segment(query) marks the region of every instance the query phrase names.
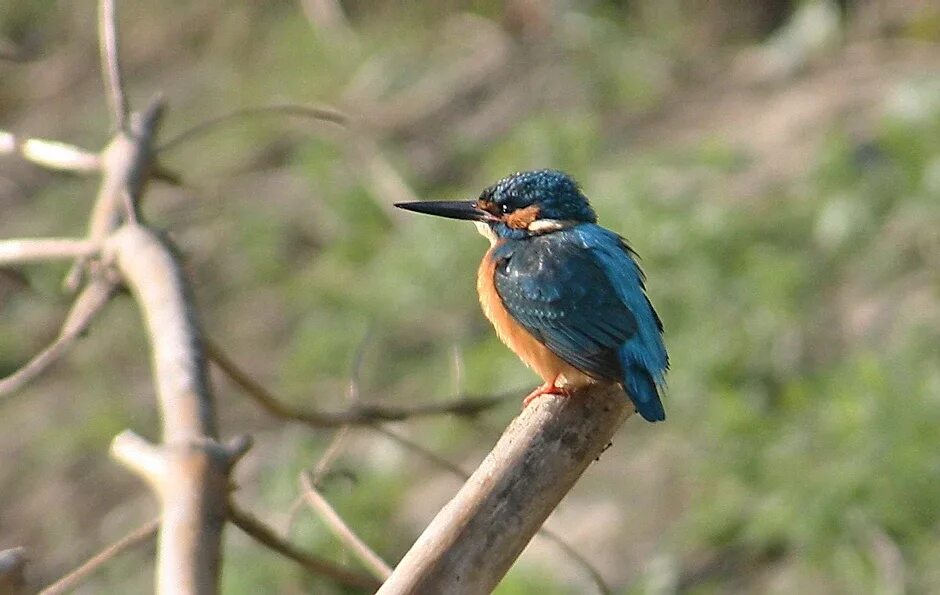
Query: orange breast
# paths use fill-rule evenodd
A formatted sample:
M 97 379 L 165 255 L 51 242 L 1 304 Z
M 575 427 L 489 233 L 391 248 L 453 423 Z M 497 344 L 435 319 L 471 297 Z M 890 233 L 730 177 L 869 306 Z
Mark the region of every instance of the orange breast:
M 509 314 L 496 290 L 494 282 L 495 262 L 492 257 L 494 246 L 485 255 L 478 271 L 477 288 L 483 312 L 493 325 L 499 338 L 529 367 L 535 371 L 545 382 L 550 383 L 562 376 L 560 384 L 584 385 L 591 382 L 590 378 L 557 356 L 535 338 Z

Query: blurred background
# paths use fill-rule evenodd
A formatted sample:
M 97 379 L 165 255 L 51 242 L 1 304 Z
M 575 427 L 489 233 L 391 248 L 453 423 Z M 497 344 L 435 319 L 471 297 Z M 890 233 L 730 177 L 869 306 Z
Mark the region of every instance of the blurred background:
M 260 381 L 292 404 L 342 409 L 355 363 L 361 399 L 390 405 L 445 400 L 459 394 L 515 394 L 477 419 L 441 418 L 394 424 L 396 430 L 470 470 L 477 465 L 537 380 L 497 339 L 477 307 L 473 274 L 487 244 L 469 226 L 395 212 L 392 202 L 420 198 L 474 198 L 482 187 L 515 170 L 563 168 L 578 178 L 605 225 L 625 235 L 643 258 L 651 295 L 665 322 L 672 364 L 664 425 L 632 419 L 548 522 L 592 562 L 617 593 L 940 593 L 940 5 L 929 0 L 637 0 L 614 2 L 316 0 L 119 2 L 118 6 L 129 97 L 138 109 L 158 90 L 169 99 L 163 139 L 233 109 L 287 102 L 338 107 L 354 117 L 353 131 L 284 115 L 243 118 L 168 149 L 163 161 L 183 178 L 183 187 L 154 184 L 143 207 L 148 220 L 170 231 L 187 257 L 207 333 Z M 106 456 L 110 438 L 127 427 L 153 439 L 159 434 L 144 336 L 132 301 L 116 299 L 66 361 L 23 392 L 0 402 L 0 547 L 27 546 L 33 584 L 47 583 L 152 515 L 156 505 L 144 486 Z M 98 71 L 95 10 L 88 1 L 14 0 L 0 5 L 0 128 L 97 148 L 107 141 L 109 123 Z M 354 430 L 322 491 L 360 535 L 391 563 L 400 557 L 461 481 L 375 432 Z M 239 500 L 277 528 L 286 527 L 300 471 L 315 465 L 334 433 L 271 419 L 221 376 L 214 377 L 224 436 L 250 431 L 257 444 L 238 469 Z M 81 235 L 93 200 L 96 180 L 52 173 L 7 156 L 0 159 L 0 237 Z M 70 300 L 60 290 L 65 264 L 0 270 L 0 377 L 12 372 L 54 337 Z M 229 529 L 225 554 L 224 593 L 342 593 Z M 589 575 L 551 543 L 536 539 L 496 592 L 503 594 L 595 592 Z M 147 593 L 152 581 L 152 546 L 116 559 L 80 592 Z M 290 538 L 312 551 L 354 564 L 309 510 L 297 512 Z

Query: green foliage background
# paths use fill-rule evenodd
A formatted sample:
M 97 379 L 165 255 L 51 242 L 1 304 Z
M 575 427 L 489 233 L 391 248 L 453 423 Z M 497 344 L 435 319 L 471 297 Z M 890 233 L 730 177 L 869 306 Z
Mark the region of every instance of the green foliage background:
M 595 563 L 618 593 L 673 592 L 940 592 L 940 161 L 940 12 L 902 12 L 887 35 L 861 28 L 850 12 L 834 42 L 812 49 L 795 72 L 754 81 L 741 73 L 784 36 L 765 32 L 749 12 L 712 14 L 705 3 L 596 3 L 535 9 L 525 2 L 416 5 L 365 1 L 348 3 L 348 29 L 317 30 L 295 2 L 119 2 L 127 74 L 134 105 L 163 89 L 171 104 L 165 135 L 231 109 L 282 102 L 335 105 L 364 120 L 363 132 L 419 198 L 474 197 L 481 187 L 514 170 L 551 166 L 578 177 L 605 225 L 624 234 L 642 256 L 650 292 L 666 324 L 672 366 L 665 424 L 630 422 L 549 523 Z M 497 340 L 475 306 L 474 269 L 486 246 L 468 225 L 393 214 L 364 155 L 328 126 L 270 116 L 226 126 L 168 152 L 165 163 L 185 179 L 182 190 L 156 185 L 148 195 L 144 213 L 172 233 L 188 257 L 207 331 L 263 382 L 292 403 L 340 409 L 356 354 L 362 348 L 360 388 L 364 399 L 394 403 L 424 402 L 464 393 L 526 392 L 536 380 Z M 105 457 L 110 438 L 127 426 L 152 438 L 157 430 L 143 337 L 131 302 L 115 302 L 65 364 L 18 396 L 0 401 L 0 547 L 27 545 L 35 582 L 46 583 L 153 513 L 146 490 Z M 0 124 L 8 130 L 96 147 L 107 141 L 107 116 L 97 78 L 94 11 L 80 2 L 21 1 L 0 6 L 0 35 L 33 57 L 0 63 Z M 388 560 L 396 560 L 459 483 L 379 435 L 356 430 L 324 492 L 350 524 Z M 270 420 L 221 377 L 215 379 L 225 435 L 251 431 L 259 442 L 240 470 L 240 500 L 281 528 L 297 492 L 297 473 L 316 464 L 332 434 Z M 94 181 L 49 174 L 6 157 L 0 161 L 0 237 L 82 234 L 94 192 Z M 0 376 L 11 372 L 52 337 L 68 299 L 58 289 L 65 265 L 23 269 L 0 277 Z M 488 27 L 506 41 L 506 63 L 466 96 L 397 129 L 377 115 L 411 86 L 450 72 Z M 262 550 L 232 529 L 227 535 L 224 593 L 342 592 Z M 514 397 L 477 420 L 437 419 L 400 424 L 400 432 L 471 469 L 519 407 Z M 592 589 L 582 570 L 548 544 L 535 542 L 499 588 L 498 593 L 585 593 Z M 150 551 L 118 559 L 85 592 L 142 592 L 151 584 Z M 349 558 L 311 514 L 301 512 L 291 537 L 305 548 L 345 561 Z

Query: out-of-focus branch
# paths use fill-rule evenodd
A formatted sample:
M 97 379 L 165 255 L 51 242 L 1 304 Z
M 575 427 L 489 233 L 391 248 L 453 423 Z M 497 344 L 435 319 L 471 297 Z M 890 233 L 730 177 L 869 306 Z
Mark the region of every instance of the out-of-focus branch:
M 98 31 L 100 55 L 102 70 L 106 91 L 111 109 L 115 131 L 123 131 L 126 127 L 129 110 L 119 57 L 119 41 L 116 23 L 115 4 L 114 0 L 100 0 L 98 15 Z
M 163 98 L 158 96 L 151 100 L 144 112 L 129 117 L 129 130 L 120 129 L 101 153 L 102 178 L 89 221 L 87 238 L 98 245 L 121 223 L 123 208 L 126 218 L 132 222 L 136 219 L 135 211 L 141 195 L 155 166 L 153 162 L 153 143 L 164 113 L 165 105 Z M 80 257 L 67 275 L 64 285 L 71 290 L 76 289 L 81 281 L 86 259 Z
M 305 472 L 300 475 L 300 485 L 305 499 L 308 504 L 321 518 L 330 530 L 360 561 L 377 579 L 385 581 L 392 574 L 392 568 L 368 546 L 345 522 L 330 504 L 316 489 L 312 478 L 309 473 Z
M 191 291 L 175 252 L 157 233 L 142 226 L 128 225 L 111 236 L 106 243 L 105 253 L 115 264 L 139 305 L 151 340 L 154 378 L 164 418 L 164 441 L 200 439 L 217 435 L 213 397 L 210 392 L 200 327 L 193 303 Z
M 88 239 L 60 238 L 42 238 L 40 239 L 14 239 L 0 240 L 0 266 L 81 257 L 88 257 L 96 253 L 100 247 Z
M 24 573 L 27 560 L 25 547 L 17 547 L 0 551 L 0 593 L 7 595 L 18 595 L 26 592 L 26 583 Z
M 160 523 L 160 518 L 154 518 L 121 538 L 98 553 L 67 574 L 41 590 L 38 595 L 60 595 L 70 592 L 96 572 L 103 566 L 119 555 L 131 549 L 148 541 L 156 536 Z
M 315 427 L 340 427 L 346 425 L 366 425 L 379 421 L 400 421 L 417 417 L 443 414 L 474 415 L 494 406 L 503 400 L 504 396 L 474 397 L 467 397 L 443 403 L 432 403 L 406 407 L 360 404 L 356 404 L 344 411 L 332 412 L 322 412 L 317 410 L 296 408 L 282 402 L 261 385 L 255 381 L 226 355 L 216 343 L 206 340 L 206 350 L 209 358 L 234 382 L 271 415 L 281 419 L 297 421 Z
M 598 386 L 584 390 L 570 398 L 542 398 L 527 408 L 512 422 L 495 447 L 454 498 L 442 509 L 402 560 L 378 593 L 383 595 L 432 593 L 465 594 L 484 594 L 492 591 L 544 521 L 588 466 L 605 448 L 616 430 L 633 411 L 619 386 Z
M 138 225 L 126 225 L 109 237 L 105 245 L 106 260 L 114 263 L 141 309 L 151 346 L 153 374 L 163 421 L 163 444 L 151 444 L 128 431 L 118 435 L 112 444 L 112 455 L 148 481 L 159 498 L 162 510 L 157 563 L 157 594 L 217 594 L 221 540 L 227 512 L 231 468 L 250 446 L 248 438 L 239 438 L 225 444 L 218 442 L 213 399 L 210 390 L 199 325 L 193 304 L 192 295 L 174 250 L 153 231 Z
M 17 391 L 49 368 L 63 356 L 74 343 L 88 328 L 95 317 L 110 299 L 116 288 L 116 284 L 103 276 L 86 286 L 76 299 L 65 320 L 58 336 L 48 347 L 35 356 L 21 368 L 12 374 L 0 380 L 0 397 Z
M 242 118 L 264 115 L 285 115 L 317 120 L 342 126 L 348 125 L 349 117 L 337 110 L 331 108 L 290 104 L 284 104 L 242 109 L 221 115 L 202 122 L 174 136 L 157 147 L 157 152 L 162 152 L 172 149 L 185 142 L 206 134 L 217 127 Z
M 258 542 L 296 562 L 311 572 L 328 578 L 340 584 L 374 590 L 379 587 L 379 582 L 367 575 L 358 574 L 334 563 L 304 552 L 289 542 L 279 537 L 276 532 L 251 514 L 230 503 L 228 511 L 228 518 L 236 526 Z
M 100 167 L 100 158 L 98 154 L 73 145 L 56 141 L 32 138 L 21 139 L 9 132 L 0 129 L 0 155 L 11 155 L 18 154 L 27 160 L 49 169 L 84 173 L 98 171 Z
M 322 480 L 328 473 L 333 463 L 336 459 L 345 441 L 350 434 L 351 426 L 342 426 L 335 433 L 329 444 L 315 466 L 312 474 L 311 483 L 315 486 L 319 485 Z M 292 532 L 297 515 L 304 505 L 304 495 L 300 494 L 292 503 L 287 512 L 285 526 L 285 535 L 289 537 Z

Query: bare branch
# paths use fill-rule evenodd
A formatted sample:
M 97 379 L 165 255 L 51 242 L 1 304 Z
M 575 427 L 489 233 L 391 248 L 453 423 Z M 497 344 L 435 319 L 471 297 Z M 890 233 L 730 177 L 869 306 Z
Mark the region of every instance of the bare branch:
M 100 0 L 99 5 L 98 24 L 102 73 L 111 110 L 115 130 L 121 131 L 126 129 L 129 110 L 119 58 L 119 42 L 116 21 L 115 0 Z
M 342 426 L 335 433 L 329 444 L 315 466 L 312 475 L 312 482 L 314 486 L 318 486 L 328 472 L 333 463 L 336 459 L 350 432 L 350 426 Z M 304 495 L 300 494 L 292 503 L 287 512 L 287 517 L 285 525 L 285 535 L 290 536 L 292 532 L 296 518 L 304 503 Z
M 10 394 L 20 389 L 48 369 L 63 356 L 74 343 L 88 328 L 95 317 L 111 298 L 116 288 L 115 282 L 102 277 L 87 286 L 76 299 L 65 320 L 59 334 L 52 344 L 35 356 L 21 368 L 12 374 L 0 380 L 0 396 Z
M 439 468 L 447 471 L 456 477 L 466 481 L 471 475 L 457 465 L 427 448 L 400 434 L 382 425 L 375 424 L 369 427 L 374 431 L 385 436 L 406 449 L 420 456 Z M 579 552 L 558 533 L 543 525 L 536 535 L 553 543 L 561 550 L 590 576 L 601 595 L 609 595 L 612 591 L 598 570 Z
M 230 503 L 228 510 L 228 517 L 231 522 L 245 533 L 263 545 L 293 560 L 312 573 L 326 577 L 341 584 L 373 590 L 378 588 L 379 582 L 367 575 L 361 575 L 336 564 L 303 551 L 292 544 L 280 538 L 274 530 L 249 513 Z
M 290 104 L 284 104 L 241 109 L 206 120 L 178 134 L 158 147 L 155 152 L 163 152 L 174 148 L 185 142 L 206 134 L 219 126 L 242 118 L 263 115 L 287 115 L 316 120 L 343 126 L 348 125 L 349 117 L 337 110 L 331 108 Z
M 217 435 L 213 397 L 210 392 L 200 327 L 193 303 L 191 291 L 175 252 L 164 239 L 145 227 L 128 224 L 111 236 L 106 243 L 105 252 L 113 259 L 140 306 L 151 342 L 155 381 L 164 417 L 164 442 L 211 438 Z
M 99 246 L 87 239 L 62 238 L 43 238 L 39 239 L 16 239 L 0 240 L 0 266 L 52 260 L 91 256 L 99 250 Z
M 40 591 L 38 595 L 60 595 L 72 591 L 106 564 L 119 555 L 152 539 L 156 536 L 160 523 L 161 518 L 157 517 L 140 526 L 104 549 L 61 578 Z
M 0 155 L 9 155 L 20 154 L 24 159 L 50 169 L 83 173 L 99 171 L 101 162 L 99 155 L 74 145 L 56 141 L 32 138 L 20 139 L 11 133 L 0 129 Z
M 383 595 L 430 593 L 474 594 L 491 592 L 547 517 L 587 467 L 604 449 L 615 431 L 632 411 L 621 389 L 615 386 L 600 386 L 585 390 L 571 398 L 543 398 L 527 408 L 512 422 L 495 447 L 454 498 L 439 513 L 397 566 L 392 576 L 378 592 Z
M 377 579 L 384 581 L 392 574 L 392 568 L 368 546 L 362 539 L 358 537 L 323 496 L 315 488 L 313 479 L 309 473 L 303 472 L 300 477 L 301 489 L 308 504 L 322 519 L 330 530 L 362 563 Z
M 271 415 L 281 419 L 297 421 L 315 427 L 338 427 L 346 425 L 365 425 L 379 421 L 399 421 L 418 417 L 444 414 L 467 415 L 475 415 L 501 402 L 505 396 L 479 397 L 466 397 L 443 403 L 431 403 L 408 407 L 361 404 L 354 405 L 344 411 L 328 412 L 293 407 L 282 402 L 255 381 L 226 355 L 217 344 L 207 339 L 206 344 L 207 355 L 225 374 Z
M 136 218 L 133 214 L 150 176 L 153 164 L 153 141 L 159 128 L 165 108 L 165 101 L 158 95 L 152 99 L 143 113 L 134 115 L 130 120 L 130 131 L 120 130 L 101 153 L 102 179 L 89 221 L 87 238 L 100 244 L 121 222 L 122 207 L 131 222 Z M 86 259 L 81 258 L 73 265 L 64 282 L 66 288 L 74 291 L 81 281 Z M 128 195 L 133 203 L 134 208 L 128 208 Z
M 155 491 L 163 490 L 167 474 L 167 459 L 158 447 L 149 442 L 130 430 L 125 430 L 116 436 L 112 441 L 110 449 L 111 456 L 126 467 L 132 470 L 140 477 L 148 482 Z
M 25 547 L 16 547 L 0 551 L 0 593 L 7 595 L 14 595 L 25 593 L 26 589 L 26 583 L 24 573 L 27 560 Z
M 163 445 L 151 445 L 129 433 L 123 433 L 116 438 L 112 450 L 117 457 L 142 475 L 155 489 L 161 504 L 162 515 L 157 562 L 156 592 L 162 595 L 197 595 L 217 593 L 222 532 L 225 524 L 232 466 L 251 444 L 245 437 L 223 445 L 218 442 L 213 398 L 209 386 L 200 328 L 196 315 L 190 289 L 174 250 L 151 230 L 137 225 L 126 225 L 108 238 L 105 247 L 106 258 L 114 262 L 140 307 L 151 344 L 153 371 L 163 422 Z

